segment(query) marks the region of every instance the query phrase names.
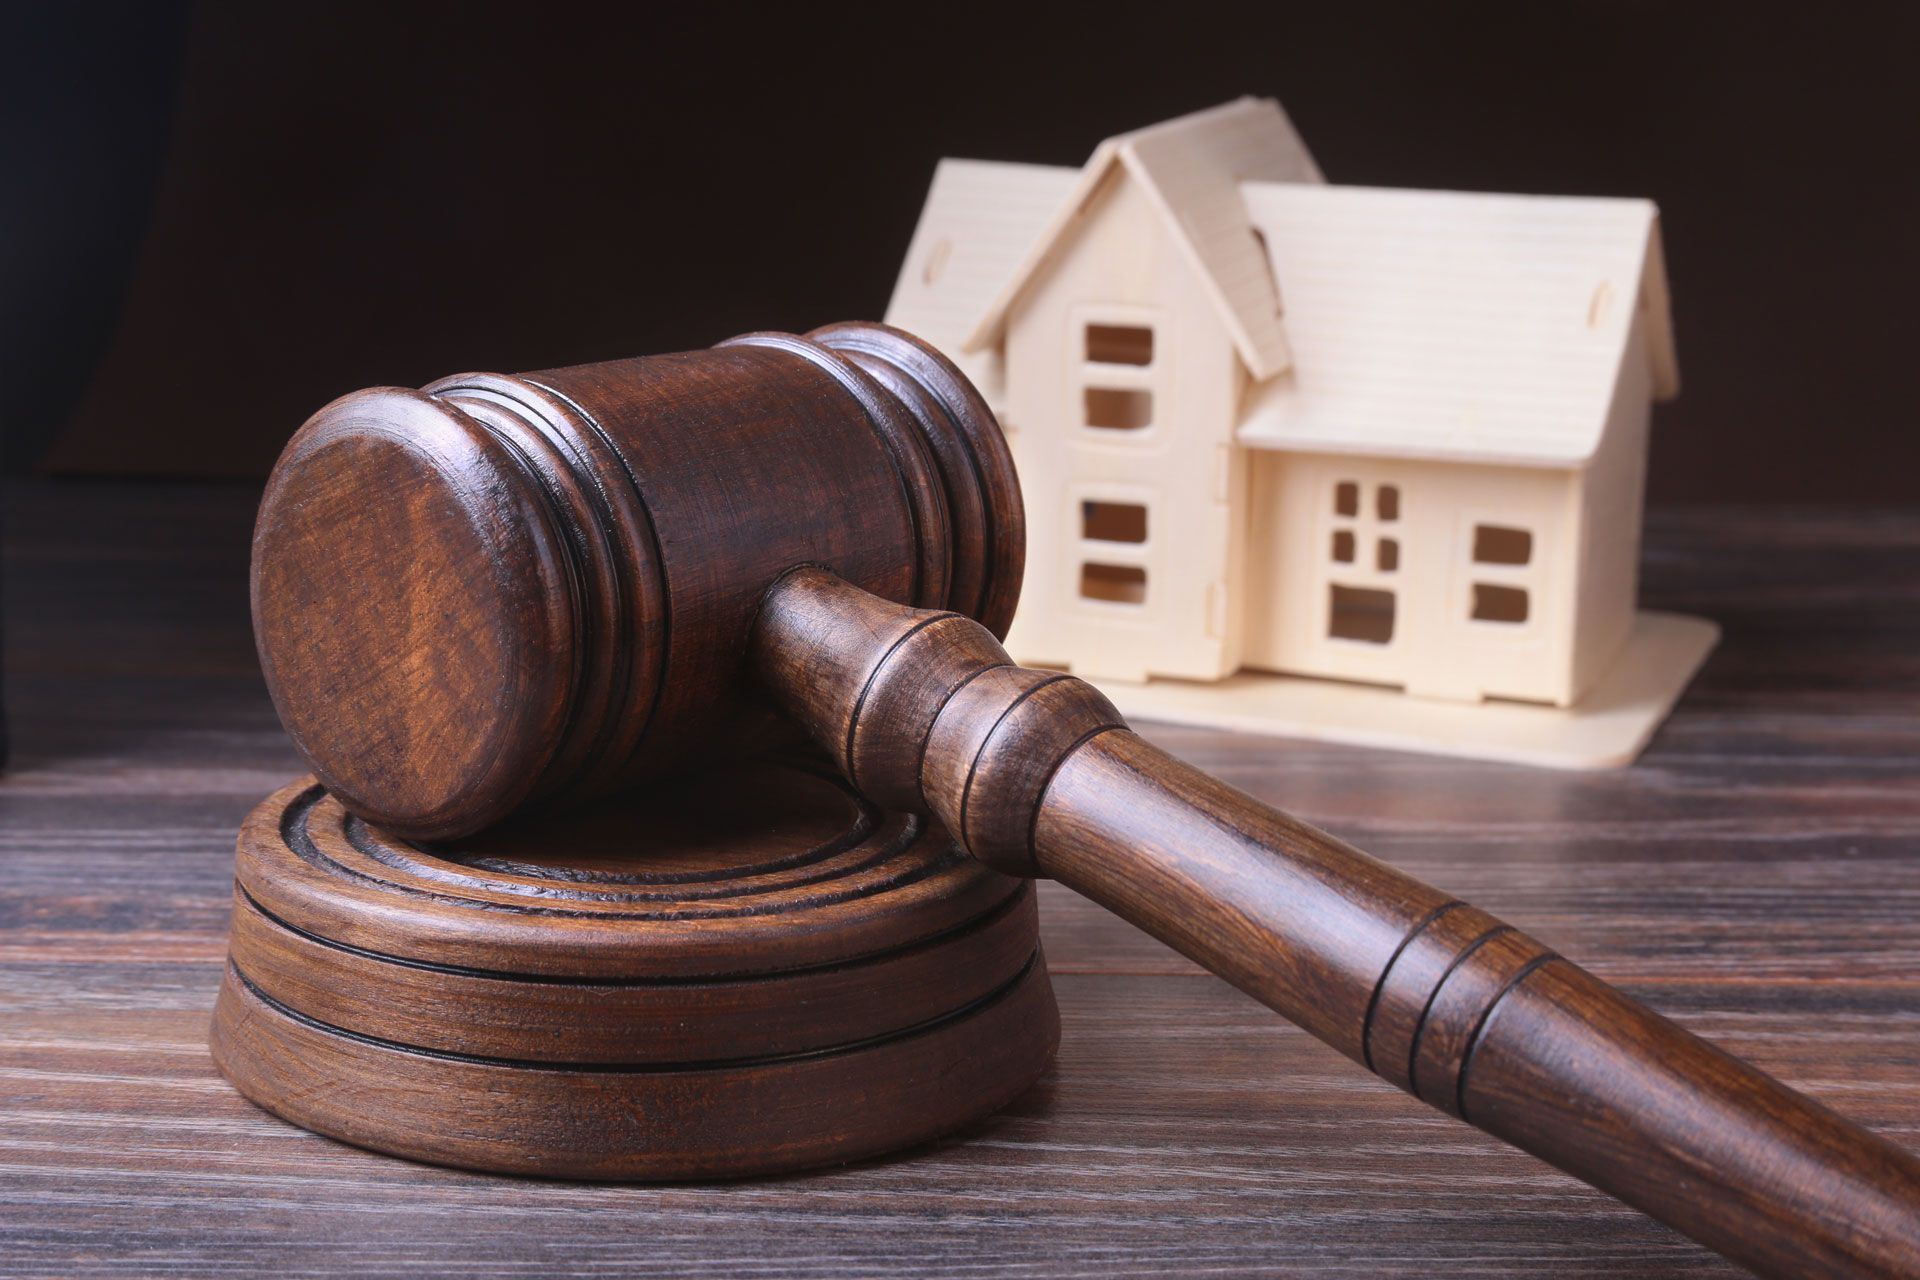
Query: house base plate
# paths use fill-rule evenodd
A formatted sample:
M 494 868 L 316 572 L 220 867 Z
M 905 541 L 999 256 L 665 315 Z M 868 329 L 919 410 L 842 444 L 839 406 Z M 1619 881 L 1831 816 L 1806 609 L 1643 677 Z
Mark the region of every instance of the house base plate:
M 1717 624 L 1698 617 L 1641 611 L 1619 660 L 1578 704 L 1566 708 L 1497 700 L 1469 703 L 1414 697 L 1393 688 L 1298 676 L 1246 672 L 1215 682 L 1155 679 L 1142 684 L 1103 682 L 1101 688 L 1128 717 L 1564 769 L 1595 770 L 1625 767 L 1636 759 L 1720 637 Z

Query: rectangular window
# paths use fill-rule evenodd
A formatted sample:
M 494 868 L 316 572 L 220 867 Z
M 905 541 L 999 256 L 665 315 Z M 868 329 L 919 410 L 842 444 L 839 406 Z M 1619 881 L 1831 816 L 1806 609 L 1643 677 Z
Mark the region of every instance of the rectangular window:
M 1393 592 L 1334 584 L 1330 587 L 1329 634 L 1332 638 L 1384 645 L 1392 640 L 1395 618 L 1395 597 Z
M 1097 363 L 1145 366 L 1152 362 L 1154 351 L 1154 333 L 1149 327 L 1112 324 L 1088 324 L 1085 329 L 1085 358 L 1087 362 Z
M 1153 444 L 1156 412 L 1167 412 L 1167 404 L 1156 404 L 1162 336 L 1144 311 L 1117 307 L 1093 309 L 1093 317 L 1083 314 L 1071 322 L 1066 335 L 1069 352 L 1077 346 L 1080 353 L 1074 376 L 1081 399 L 1081 421 L 1088 431 L 1116 448 Z
M 1473 588 L 1472 619 L 1512 625 L 1526 623 L 1529 615 L 1529 594 L 1524 588 L 1475 582 Z
M 1083 598 L 1114 603 L 1133 605 L 1144 604 L 1146 596 L 1146 573 L 1142 567 L 1085 562 L 1081 570 L 1080 593 Z
M 1475 563 L 1522 566 L 1530 563 L 1533 539 L 1531 532 L 1521 528 L 1495 525 L 1475 524 L 1472 557 Z
M 1397 573 L 1400 562 L 1400 544 L 1396 530 L 1383 530 L 1383 526 L 1399 521 L 1401 496 L 1398 485 L 1339 479 L 1331 487 L 1332 528 L 1330 558 L 1334 564 L 1356 566 L 1370 564 L 1377 574 Z M 1372 519 L 1365 514 L 1372 510 Z
M 1148 509 L 1142 504 L 1096 501 L 1085 501 L 1081 503 L 1082 525 L 1081 535 L 1083 539 L 1109 542 L 1139 544 L 1146 542 L 1148 527 Z
M 1089 386 L 1084 390 L 1085 416 L 1088 426 L 1098 429 L 1116 431 L 1139 431 L 1152 424 L 1152 394 L 1146 390 Z

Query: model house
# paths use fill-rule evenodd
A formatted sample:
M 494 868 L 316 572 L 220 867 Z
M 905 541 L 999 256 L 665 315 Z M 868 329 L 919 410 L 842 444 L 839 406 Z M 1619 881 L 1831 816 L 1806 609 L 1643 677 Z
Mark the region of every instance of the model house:
M 1113 688 L 1154 678 L 1211 683 L 1244 671 L 1337 679 L 1464 705 L 1495 697 L 1572 708 L 1618 667 L 1635 634 L 1641 498 L 1650 406 L 1678 389 L 1656 208 L 1644 200 L 1489 195 L 1329 186 L 1277 103 L 1248 99 L 1104 141 L 1082 169 L 947 160 L 940 165 L 886 318 L 940 345 L 973 377 L 1000 415 L 1021 473 L 1029 521 L 1028 579 L 1009 648 L 1023 661 L 1066 667 Z M 1656 721 L 1712 641 L 1709 633 L 1653 716 Z

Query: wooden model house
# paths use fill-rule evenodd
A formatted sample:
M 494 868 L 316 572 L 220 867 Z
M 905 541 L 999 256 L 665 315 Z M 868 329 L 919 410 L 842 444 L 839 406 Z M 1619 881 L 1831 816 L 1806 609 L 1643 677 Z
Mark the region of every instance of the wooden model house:
M 1641 498 L 1650 406 L 1678 389 L 1656 208 L 1645 200 L 1510 196 L 1329 186 L 1277 103 L 1249 99 L 1104 141 L 1082 169 L 948 160 L 941 163 L 886 318 L 944 348 L 981 386 L 1009 434 L 1026 496 L 1030 548 L 1023 604 L 1008 646 L 1020 660 L 1073 668 L 1138 713 L 1575 765 L 1622 763 L 1636 752 L 1713 642 L 1711 624 L 1635 613 Z M 1333 678 L 1330 689 L 1237 673 Z M 1581 707 L 1599 694 L 1595 716 L 1520 714 Z M 1489 709 L 1485 698 L 1537 705 Z

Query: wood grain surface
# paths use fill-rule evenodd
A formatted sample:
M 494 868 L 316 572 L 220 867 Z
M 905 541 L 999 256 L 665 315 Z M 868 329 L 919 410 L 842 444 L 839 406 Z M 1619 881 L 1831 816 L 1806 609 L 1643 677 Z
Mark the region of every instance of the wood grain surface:
M 469 835 L 544 800 L 560 807 L 690 763 L 749 754 L 786 734 L 763 694 L 740 678 L 739 648 L 769 583 L 796 564 L 821 564 L 880 596 L 965 612 L 1004 637 L 1024 574 L 1024 518 L 1010 453 L 986 403 L 946 358 L 913 336 L 875 324 L 842 323 L 803 336 L 758 332 L 694 351 L 513 375 L 460 374 L 416 391 L 388 386 L 342 395 L 294 433 L 266 485 L 253 535 L 252 609 L 263 675 L 287 733 L 328 790 L 359 817 L 406 836 L 433 839 Z
M 304 1128 L 380 1152 L 485 1172 L 605 1180 L 702 1181 L 847 1164 L 951 1134 L 1004 1108 L 1039 1079 L 1058 1044 L 1058 1015 L 1039 942 L 1032 883 L 999 874 L 959 850 L 939 823 L 881 811 L 854 796 L 827 762 L 808 752 L 667 780 L 453 841 L 420 846 L 352 817 L 309 776 L 273 794 L 246 819 L 237 844 L 229 969 L 213 1016 L 212 1060 L 245 1097 Z
M 204 1040 L 224 954 L 234 830 L 253 802 L 300 771 L 262 692 L 247 636 L 244 585 L 251 492 L 90 487 L 16 489 L 8 494 L 8 674 L 17 756 L 0 808 L 0 1275 L 387 1274 L 428 1269 L 467 1275 L 1219 1274 L 1681 1276 L 1738 1274 L 1684 1238 L 1403 1096 L 1092 905 L 1043 884 L 1043 932 L 1065 1025 L 1058 1065 L 1008 1113 L 931 1149 L 830 1173 L 724 1186 L 661 1189 L 533 1183 L 450 1172 L 364 1154 L 278 1123 L 241 1100 L 214 1074 Z M 1649 603 L 1704 612 L 1727 626 L 1727 641 L 1640 765 L 1625 773 L 1578 776 L 1146 725 L 1154 743 L 1514 923 L 1728 1048 L 1908 1147 L 1920 1146 L 1920 516 L 1711 511 L 1656 515 L 1649 530 Z

